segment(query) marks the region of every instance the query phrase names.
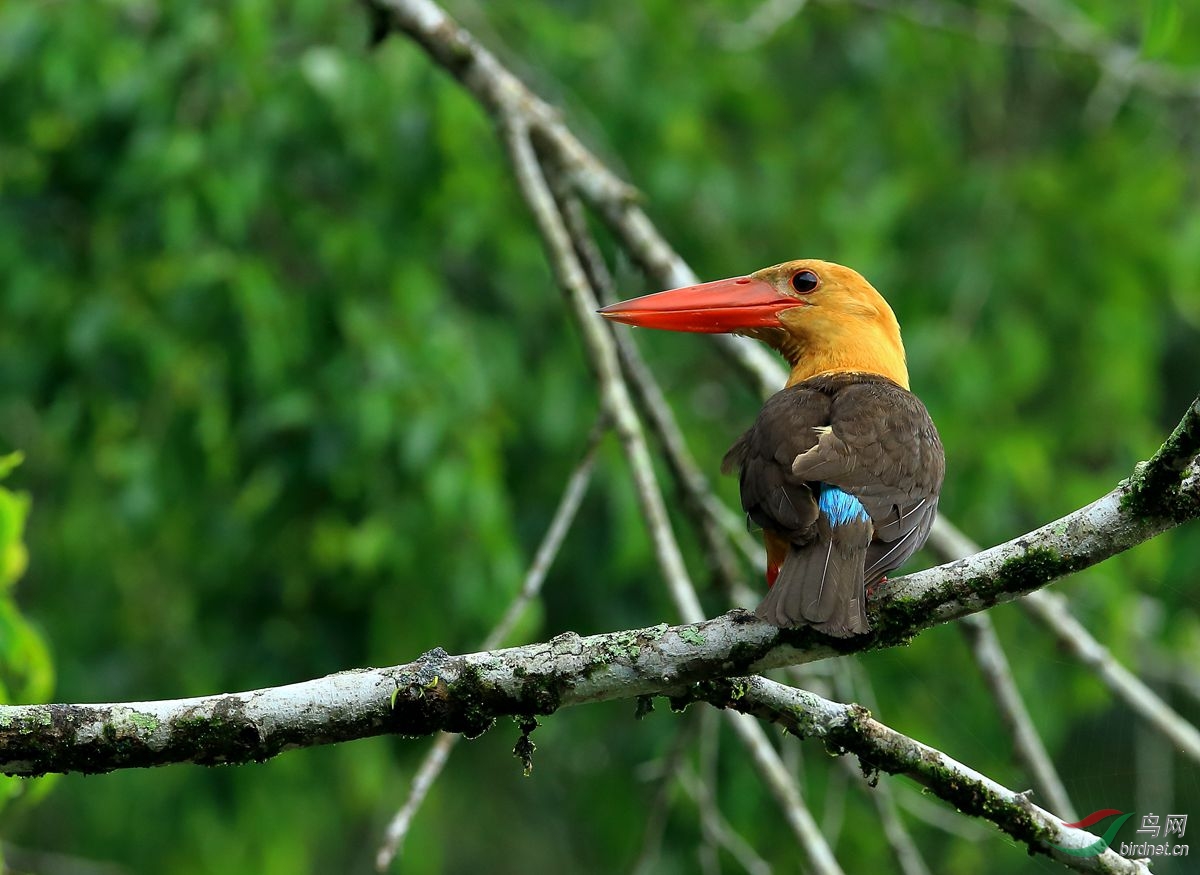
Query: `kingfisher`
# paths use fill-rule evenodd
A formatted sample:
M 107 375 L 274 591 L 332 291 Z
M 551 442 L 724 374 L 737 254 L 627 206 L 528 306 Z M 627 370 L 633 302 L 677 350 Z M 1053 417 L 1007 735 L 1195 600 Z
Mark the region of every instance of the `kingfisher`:
M 841 639 L 869 632 L 866 593 L 925 544 L 935 516 L 946 465 L 941 440 L 924 404 L 910 391 L 905 352 L 896 315 L 881 294 L 855 270 L 825 260 L 799 259 L 761 269 L 751 274 L 684 287 L 611 304 L 598 312 L 608 319 L 637 326 L 685 332 L 741 334 L 763 341 L 784 356 L 791 370 L 785 387 L 767 400 L 756 420 L 724 456 L 722 471 L 739 473 L 741 503 L 750 521 L 762 530 L 767 559 L 767 594 L 754 613 L 781 629 L 805 626 Z

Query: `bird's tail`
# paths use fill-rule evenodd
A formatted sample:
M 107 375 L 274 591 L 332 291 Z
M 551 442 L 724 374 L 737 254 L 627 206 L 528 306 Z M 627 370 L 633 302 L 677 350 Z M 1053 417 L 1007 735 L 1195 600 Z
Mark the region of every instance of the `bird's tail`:
M 865 569 L 866 549 L 872 537 L 872 525 L 869 519 L 853 519 L 834 526 L 823 512 L 817 520 L 818 538 L 802 548 L 792 545 L 773 585 L 755 612 L 761 619 L 780 627 L 808 626 L 834 637 L 847 637 L 869 631 L 865 608 Z

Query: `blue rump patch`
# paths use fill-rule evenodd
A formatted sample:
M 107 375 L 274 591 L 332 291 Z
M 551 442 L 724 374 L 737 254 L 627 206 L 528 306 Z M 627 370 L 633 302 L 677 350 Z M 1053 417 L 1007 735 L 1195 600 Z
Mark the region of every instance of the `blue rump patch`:
M 847 524 L 853 522 L 867 522 L 869 516 L 861 502 L 855 497 L 836 487 L 826 485 L 822 485 L 818 502 L 819 510 L 827 516 L 831 524 L 835 526 Z

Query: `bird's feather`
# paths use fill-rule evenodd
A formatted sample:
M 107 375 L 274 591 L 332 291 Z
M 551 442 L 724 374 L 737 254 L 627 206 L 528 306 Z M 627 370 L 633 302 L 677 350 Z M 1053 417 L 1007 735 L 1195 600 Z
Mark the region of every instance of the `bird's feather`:
M 816 376 L 782 390 L 767 401 L 754 425 L 727 452 L 722 469 L 740 471 L 741 499 L 750 520 L 790 545 L 777 580 L 758 611 L 763 618 L 782 626 L 808 624 L 832 634 L 848 635 L 867 630 L 862 589 L 903 563 L 924 543 L 933 521 L 944 473 L 944 457 L 938 433 L 920 400 L 887 378 L 865 373 L 839 373 Z M 836 527 L 818 508 L 823 487 L 834 486 L 859 500 L 870 520 Z

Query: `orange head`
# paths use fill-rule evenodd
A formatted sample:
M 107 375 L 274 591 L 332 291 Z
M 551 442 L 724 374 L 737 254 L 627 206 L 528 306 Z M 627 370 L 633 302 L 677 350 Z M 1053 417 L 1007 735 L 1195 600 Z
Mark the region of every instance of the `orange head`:
M 609 305 L 599 311 L 606 318 L 634 325 L 679 331 L 741 334 L 757 338 L 779 351 L 792 366 L 788 386 L 819 374 L 834 372 L 862 372 L 882 375 L 908 389 L 908 376 L 898 322 L 884 298 L 856 271 L 834 263 L 811 259 L 800 259 L 765 268 L 743 277 L 736 277 L 667 291 Z

